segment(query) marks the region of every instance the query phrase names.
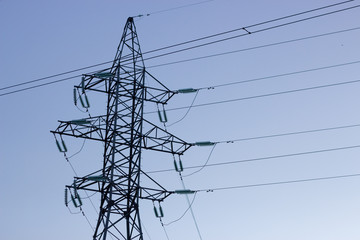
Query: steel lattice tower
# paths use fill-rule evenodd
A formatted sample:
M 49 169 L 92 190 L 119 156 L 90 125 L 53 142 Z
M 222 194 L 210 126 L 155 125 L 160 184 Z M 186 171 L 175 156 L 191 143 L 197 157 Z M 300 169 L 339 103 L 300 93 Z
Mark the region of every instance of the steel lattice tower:
M 98 218 L 93 236 L 94 240 L 105 240 L 110 234 L 115 239 L 143 239 L 139 211 L 139 199 L 145 199 L 161 202 L 173 192 L 168 191 L 142 171 L 140 165 L 142 149 L 154 150 L 173 154 L 182 155 L 191 145 L 169 133 L 165 130 L 148 121 L 143 118 L 145 101 L 161 104 L 166 104 L 175 93 L 167 88 L 146 71 L 145 68 L 133 18 L 128 18 L 112 67 L 93 74 L 84 74 L 80 85 L 75 86 L 74 93 L 78 93 L 74 100 L 79 100 L 84 107 L 89 107 L 86 91 L 94 91 L 106 94 L 107 98 L 107 111 L 105 115 L 70 121 L 59 121 L 60 125 L 53 133 L 60 136 L 61 141 L 56 141 L 60 150 L 66 152 L 66 147 L 63 141 L 63 136 L 70 136 L 104 142 L 103 165 L 102 169 L 82 177 L 76 177 L 73 184 L 66 186 L 70 192 L 71 198 L 75 205 L 82 205 L 78 191 L 82 190 L 101 193 L 101 198 Z M 150 179 L 157 188 L 140 186 L 140 175 Z M 145 87 L 145 76 L 150 77 L 157 87 Z

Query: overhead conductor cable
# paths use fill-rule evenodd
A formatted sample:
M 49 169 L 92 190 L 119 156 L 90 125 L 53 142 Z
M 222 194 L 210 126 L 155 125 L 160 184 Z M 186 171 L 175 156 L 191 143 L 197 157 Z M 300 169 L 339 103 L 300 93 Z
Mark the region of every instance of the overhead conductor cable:
M 349 0 L 351 1 L 346 1 L 335 4 L 333 4 L 318 8 L 302 12 L 271 20 L 232 30 L 204 37 L 173 45 L 145 52 L 143 54 L 162 50 L 194 42 L 221 35 L 240 30 L 242 30 L 261 25 L 300 15 L 332 7 L 342 4 L 349 3 L 355 0 Z M 350 7 L 310 17 L 270 27 L 255 31 L 251 32 L 254 33 L 270 30 L 278 27 L 282 27 L 291 24 L 297 23 L 303 21 L 310 20 L 315 18 L 353 9 L 359 7 L 360 5 L 357 5 Z M 106 64 L 114 62 L 113 60 L 98 64 L 87 67 L 85 67 L 54 75 L 37 79 L 30 81 L 25 82 L 2 88 L 0 90 L 4 90 L 10 88 L 48 79 L 51 78 L 67 74 L 89 68 Z M 147 60 L 155 58 L 188 50 L 195 48 L 204 46 L 222 41 L 224 41 L 243 36 L 244 35 L 239 35 L 219 40 L 179 50 L 164 54 L 159 55 L 145 59 L 143 60 Z M 64 81 L 78 77 L 83 75 L 76 75 L 78 76 L 70 77 L 34 86 L 21 89 L 2 94 L 0 96 L 2 96 L 27 90 L 29 90 L 38 87 L 44 86 L 55 83 Z M 249 35 L 247 32 L 245 35 Z

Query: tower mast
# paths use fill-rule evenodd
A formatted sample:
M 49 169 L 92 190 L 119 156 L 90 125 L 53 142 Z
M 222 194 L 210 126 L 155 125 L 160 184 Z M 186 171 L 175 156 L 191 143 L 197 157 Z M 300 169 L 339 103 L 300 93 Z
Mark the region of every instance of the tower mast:
M 107 98 L 107 107 L 105 115 L 70 121 L 60 121 L 60 125 L 53 133 L 61 138 L 63 144 L 63 136 L 70 136 L 100 141 L 104 143 L 103 165 L 102 169 L 82 177 L 75 178 L 74 184 L 66 186 L 75 201 L 81 201 L 79 190 L 98 192 L 101 196 L 98 218 L 92 240 L 106 240 L 109 234 L 114 239 L 130 240 L 135 239 L 143 240 L 139 210 L 139 200 L 144 199 L 161 202 L 172 193 L 168 191 L 142 171 L 140 165 L 142 149 L 146 149 L 180 155 L 184 153 L 191 145 L 144 119 L 144 102 L 148 101 L 158 104 L 166 104 L 175 93 L 166 87 L 146 71 L 134 23 L 133 18 L 128 18 L 112 67 L 93 74 L 84 74 L 80 85 L 74 87 L 82 106 L 88 108 L 89 104 L 86 92 L 94 91 L 106 94 Z M 150 179 L 158 188 L 148 188 L 140 185 L 140 175 Z M 158 87 L 151 87 L 145 86 L 145 79 L 147 75 Z

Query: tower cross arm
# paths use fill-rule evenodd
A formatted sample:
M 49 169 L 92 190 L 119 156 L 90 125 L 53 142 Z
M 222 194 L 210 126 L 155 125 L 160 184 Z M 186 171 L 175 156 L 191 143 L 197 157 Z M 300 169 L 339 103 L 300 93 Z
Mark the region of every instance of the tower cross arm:
M 106 116 L 99 116 L 95 117 L 74 120 L 66 121 L 59 121 L 60 123 L 56 130 L 50 132 L 59 135 L 72 136 L 78 138 L 88 139 L 100 141 L 105 141 L 106 121 Z
M 143 148 L 146 149 L 163 152 L 174 154 L 181 155 L 193 145 L 193 144 L 188 143 L 181 139 L 175 136 L 163 129 L 159 127 L 144 119 L 144 125 L 147 125 L 149 130 L 143 133 Z
M 149 85 L 144 85 L 140 82 L 137 87 L 144 89 L 144 97 L 141 97 L 141 100 L 152 102 L 159 104 L 166 104 L 177 92 L 169 89 L 152 75 L 148 72 L 147 72 L 144 67 L 137 70 L 137 74 L 138 78 L 145 77 L 149 79 L 148 81 Z M 116 81 L 115 73 L 111 72 L 111 69 L 105 69 L 96 73 L 90 74 L 83 74 L 82 80 L 80 84 L 74 87 L 79 90 L 82 94 L 86 91 L 90 91 L 101 92 L 107 94 L 115 94 L 116 89 L 110 87 L 114 85 L 110 83 Z M 131 77 L 134 77 L 123 73 L 120 77 L 121 81 L 125 83 L 120 86 L 119 92 L 119 96 L 124 97 L 133 98 L 132 92 L 128 90 L 126 86 L 131 85 Z M 129 84 L 125 84 L 128 80 Z
M 67 185 L 66 188 L 71 189 L 75 192 L 82 190 L 88 191 L 92 193 L 102 193 L 104 189 L 108 189 L 110 183 L 117 189 L 112 193 L 120 198 L 126 196 L 127 196 L 128 185 L 124 181 L 123 183 L 124 176 L 116 176 L 112 183 L 107 176 L 102 175 L 102 171 L 100 170 L 88 175 L 81 177 L 75 177 L 74 181 L 71 185 Z M 169 196 L 175 192 L 167 190 L 145 172 L 141 170 L 140 171 L 149 186 L 138 186 L 133 188 L 134 194 L 139 193 L 139 198 L 141 199 L 155 201 L 162 201 Z
M 148 130 L 141 135 L 143 149 L 151 150 L 181 155 L 193 145 L 175 136 L 163 129 L 144 119 L 144 125 Z M 59 121 L 60 123 L 58 127 L 55 131 L 51 131 L 52 133 L 67 136 L 74 136 L 72 137 L 101 141 L 106 141 L 105 137 L 106 135 L 106 116 L 100 116 L 96 117 L 82 119 L 66 121 Z M 113 133 L 116 134 L 115 143 L 123 145 L 131 145 L 128 131 L 130 126 L 121 126 Z

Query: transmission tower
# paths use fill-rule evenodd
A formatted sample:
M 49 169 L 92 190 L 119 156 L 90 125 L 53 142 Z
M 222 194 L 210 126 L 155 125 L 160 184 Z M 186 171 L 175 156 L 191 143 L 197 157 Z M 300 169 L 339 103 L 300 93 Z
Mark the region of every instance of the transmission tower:
M 139 200 L 144 199 L 161 202 L 173 192 L 167 190 L 141 170 L 140 164 L 142 149 L 157 151 L 178 155 L 182 155 L 192 145 L 172 135 L 165 129 L 159 127 L 143 118 L 145 101 L 164 106 L 176 92 L 170 90 L 146 71 L 133 18 L 128 18 L 112 67 L 92 74 L 84 74 L 81 83 L 74 88 L 74 96 L 75 104 L 81 103 L 82 107 L 89 108 L 87 92 L 91 91 L 106 94 L 107 102 L 106 115 L 68 121 L 60 121 L 59 125 L 55 131 L 51 131 L 55 136 L 60 151 L 66 152 L 67 150 L 62 136 L 69 136 L 103 142 L 104 148 L 102 169 L 84 176 L 74 178 L 74 183 L 66 187 L 66 193 L 70 192 L 71 201 L 78 207 L 82 204 L 79 190 L 96 192 L 101 194 L 98 220 L 94 229 L 93 240 L 105 240 L 110 234 L 112 239 L 143 239 L 139 210 Z M 140 186 L 140 176 L 149 179 L 154 187 Z M 145 77 L 149 78 L 155 86 L 145 86 Z

